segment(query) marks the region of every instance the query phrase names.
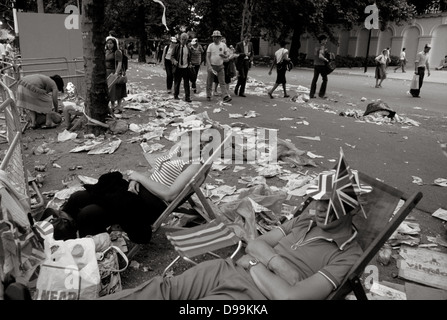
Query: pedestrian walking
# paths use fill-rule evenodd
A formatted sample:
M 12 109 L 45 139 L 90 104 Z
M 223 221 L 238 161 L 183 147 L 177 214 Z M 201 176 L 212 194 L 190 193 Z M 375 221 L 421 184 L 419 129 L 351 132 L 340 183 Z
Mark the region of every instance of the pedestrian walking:
M 402 69 L 402 73 L 406 73 L 405 69 L 406 63 L 406 51 L 405 53 L 406 48 L 402 48 L 402 50 L 400 54 L 399 65 L 394 68 L 394 72 L 400 68 Z
M 207 66 L 207 86 L 206 90 L 207 96 L 207 100 L 211 102 L 213 80 L 215 75 L 217 75 L 222 92 L 223 100 L 224 102 L 228 102 L 232 100 L 226 88 L 225 81 L 224 59 L 227 59 L 228 48 L 227 48 L 226 44 L 221 42 L 222 35 L 219 30 L 215 30 L 212 35 L 213 41 L 207 48 L 207 56 L 206 60 Z
M 411 95 L 416 98 L 420 98 L 420 90 L 423 84 L 423 81 L 425 76 L 425 72 L 427 69 L 427 73 L 430 77 L 429 58 L 428 60 L 429 54 L 430 49 L 431 51 L 431 46 L 430 44 L 426 44 L 423 50 L 416 55 L 415 64 L 415 74 L 419 76 L 419 88 L 414 90 L 410 90 Z
M 388 47 L 385 49 L 386 53 L 385 51 L 386 62 L 385 67 L 387 68 L 390 62 L 391 62 L 390 53 L 390 48 Z
M 276 64 L 277 76 L 274 86 L 268 93 L 269 97 L 273 99 L 273 93 L 279 85 L 282 85 L 284 93 L 284 98 L 290 97 L 287 93 L 286 86 L 286 77 L 287 65 L 290 59 L 288 55 L 289 51 L 285 47 L 287 43 L 284 41 L 280 41 L 280 48 L 275 53 L 274 60 L 272 64 L 268 74 L 271 75 L 273 68 Z
M 197 93 L 197 83 L 196 85 L 198 75 L 202 61 L 203 50 L 202 46 L 198 43 L 198 38 L 193 38 L 190 45 L 191 57 L 191 63 L 195 71 L 196 76 L 194 79 L 190 79 L 191 81 L 191 86 L 193 90 L 194 93 Z
M 376 83 L 375 88 L 382 88 L 381 84 L 386 78 L 386 66 L 387 60 L 386 53 L 387 49 L 384 49 L 380 55 L 375 58 L 376 64 L 375 75 Z
M 174 99 L 179 100 L 179 95 L 181 82 L 183 81 L 185 97 L 185 102 L 191 102 L 190 95 L 189 73 L 188 69 L 191 64 L 191 58 L 190 49 L 187 43 L 188 39 L 188 34 L 183 32 L 180 36 L 180 43 L 174 47 L 173 52 L 172 50 L 171 60 L 174 67 Z
M 165 44 L 165 43 L 163 40 L 158 43 L 157 52 L 157 63 L 160 64 L 162 63 L 163 52 Z
M 171 37 L 170 42 L 170 43 L 165 46 L 163 50 L 162 59 L 163 68 L 166 72 L 166 78 L 167 94 L 171 94 L 174 81 L 174 78 L 172 70 L 172 64 L 171 57 L 173 48 L 175 47 L 177 43 L 177 39 L 175 37 Z
M 238 72 L 238 80 L 234 91 L 235 95 L 239 95 L 241 97 L 245 97 L 245 91 L 248 74 L 248 72 L 251 67 L 254 55 L 253 46 L 252 42 L 250 40 L 251 36 L 248 32 L 244 37 L 243 41 L 236 44 L 235 50 L 235 54 L 238 54 L 240 58 L 238 59 L 236 64 L 236 68 Z
M 129 55 L 131 59 L 133 59 L 134 49 L 134 44 L 135 43 L 131 42 L 127 45 L 127 49 L 128 57 Z
M 317 82 L 320 74 L 322 77 L 322 83 L 319 92 L 319 97 L 325 99 L 327 98 L 325 94 L 326 94 L 327 84 L 328 80 L 326 64 L 330 61 L 325 57 L 326 50 L 325 46 L 327 42 L 327 35 L 321 35 L 318 37 L 319 45 L 315 48 L 314 55 L 314 75 L 311 83 L 310 98 L 315 98 L 315 95 L 317 86 Z

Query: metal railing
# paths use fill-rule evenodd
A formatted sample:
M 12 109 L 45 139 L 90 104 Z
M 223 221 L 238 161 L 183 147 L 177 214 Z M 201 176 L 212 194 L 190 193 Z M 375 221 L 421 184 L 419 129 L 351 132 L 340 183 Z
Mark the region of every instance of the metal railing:
M 84 71 L 84 63 L 83 58 L 76 58 L 69 60 L 64 57 L 46 57 L 42 58 L 32 58 L 16 59 L 16 68 L 20 70 L 20 78 L 29 74 L 44 74 L 50 76 L 56 74 L 60 75 L 64 82 L 65 86 L 70 82 L 75 86 L 76 90 L 75 94 L 85 100 L 86 91 Z
M 18 79 L 6 73 L 7 70 L 14 69 L 14 64 L 1 69 L 2 75 L 0 82 L 0 113 L 4 114 L 7 134 L 6 135 L 8 146 L 5 155 L 0 164 L 0 170 L 7 172 L 11 183 L 18 192 L 26 197 L 31 209 L 37 210 L 43 207 L 45 201 L 42 196 L 35 181 L 29 178 L 31 175 L 25 167 L 23 154 L 22 131 L 19 108 L 17 107 L 14 92 L 12 89 L 16 86 Z M 32 187 L 38 199 L 36 204 L 31 204 L 29 185 Z

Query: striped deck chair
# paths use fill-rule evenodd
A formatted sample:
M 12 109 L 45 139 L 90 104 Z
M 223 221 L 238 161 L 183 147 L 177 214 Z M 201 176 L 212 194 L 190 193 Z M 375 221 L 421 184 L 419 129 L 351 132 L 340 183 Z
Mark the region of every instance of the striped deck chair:
M 163 273 L 163 278 L 167 273 L 180 258 L 182 258 L 194 265 L 198 264 L 192 259 L 201 255 L 208 254 L 217 258 L 223 258 L 215 253 L 216 250 L 233 246 L 237 246 L 230 257 L 232 260 L 242 247 L 242 241 L 235 235 L 233 231 L 229 228 L 219 219 L 215 219 L 210 222 L 202 225 L 169 233 L 167 233 L 167 238 L 171 243 L 179 254 L 165 269 Z
M 232 136 L 232 134 L 228 134 L 224 139 L 220 145 L 206 161 L 195 175 L 191 179 L 181 192 L 177 195 L 175 199 L 167 204 L 168 206 L 165 210 L 152 225 L 152 232 L 155 233 L 172 212 L 184 203 L 188 201 L 195 210 L 208 222 L 217 217 L 216 216 L 212 208 L 206 198 L 201 191 L 200 187 L 205 181 L 211 169 L 213 161 L 221 154 L 222 148 L 225 144 Z M 196 194 L 204 208 L 205 212 L 196 205 L 191 198 L 194 193 Z
M 223 140 L 220 145 L 206 161 L 195 175 L 191 179 L 181 192 L 176 196 L 174 200 L 170 202 L 166 202 L 167 207 L 152 225 L 152 232 L 155 233 L 175 210 L 184 204 L 187 200 L 192 208 L 198 212 L 208 223 L 217 217 L 210 204 L 204 195 L 200 188 L 205 181 L 211 169 L 213 161 L 219 157 L 222 153 L 222 149 L 230 138 L 231 140 L 232 134 L 228 134 Z M 136 243 L 127 254 L 128 258 L 130 259 L 140 250 L 141 246 Z M 200 201 L 204 210 L 195 203 L 191 198 L 193 194 L 196 194 Z

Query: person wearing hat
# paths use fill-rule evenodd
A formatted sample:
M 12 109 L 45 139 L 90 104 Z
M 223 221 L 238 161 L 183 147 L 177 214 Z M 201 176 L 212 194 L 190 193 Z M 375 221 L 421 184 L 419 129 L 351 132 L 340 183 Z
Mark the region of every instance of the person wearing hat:
M 193 90 L 194 93 L 197 93 L 197 87 L 196 83 L 197 79 L 197 76 L 199 72 L 201 63 L 202 63 L 202 56 L 204 52 L 204 51 L 202 47 L 198 42 L 198 38 L 193 38 L 190 45 L 191 59 L 191 63 L 194 68 L 196 74 L 196 78 L 194 79 L 190 79 L 191 81 L 191 86 Z
M 245 90 L 248 73 L 249 69 L 251 68 L 251 64 L 253 60 L 254 56 L 253 44 L 250 40 L 252 36 L 248 33 L 245 33 L 243 41 L 237 43 L 235 49 L 235 54 L 239 55 L 236 62 L 236 66 L 238 73 L 238 80 L 234 91 L 235 95 L 239 95 L 241 97 L 245 97 Z
M 221 42 L 222 35 L 219 30 L 215 30 L 212 35 L 213 41 L 207 48 L 207 56 L 206 60 L 207 70 L 207 86 L 206 90 L 207 96 L 207 100 L 211 101 L 212 92 L 212 88 L 215 74 L 218 78 L 218 81 L 222 91 L 223 101 L 225 102 L 229 102 L 232 100 L 230 96 L 225 83 L 225 79 L 224 60 L 228 58 L 228 49 L 225 43 Z
M 166 78 L 167 94 L 171 94 L 174 81 L 173 67 L 171 59 L 172 51 L 176 45 L 177 41 L 176 37 L 171 37 L 170 39 L 170 43 L 165 46 L 163 50 L 162 58 L 162 62 L 163 68 L 166 72 L 167 77 Z
M 420 90 L 423 84 L 426 69 L 427 71 L 428 76 L 430 76 L 429 59 L 429 51 L 431 50 L 431 46 L 430 44 L 426 44 L 423 50 L 416 55 L 415 64 L 415 75 L 419 75 L 419 88 L 417 89 L 411 89 L 410 92 L 414 98 L 420 98 Z
M 343 209 L 343 212 L 335 212 L 330 205 L 330 199 L 334 197 L 333 172 L 319 175 L 317 189 L 311 194 L 315 199 L 314 209 L 295 217 L 276 228 L 248 242 L 243 256 L 235 262 L 231 259 L 217 259 L 200 263 L 181 274 L 170 278 L 155 277 L 135 288 L 129 289 L 101 298 L 113 300 L 160 299 L 171 300 L 224 299 L 247 300 L 324 299 L 341 284 L 345 276 L 362 254 L 362 250 L 356 239 L 357 232 L 352 223 L 352 215 L 360 207 L 356 206 Z

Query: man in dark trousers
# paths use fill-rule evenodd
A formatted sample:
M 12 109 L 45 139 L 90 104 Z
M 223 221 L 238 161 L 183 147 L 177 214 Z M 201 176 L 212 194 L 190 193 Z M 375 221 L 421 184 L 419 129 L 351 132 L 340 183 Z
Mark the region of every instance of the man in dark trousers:
M 244 36 L 244 40 L 236 44 L 235 53 L 239 55 L 236 64 L 236 68 L 238 72 L 238 80 L 234 91 L 235 95 L 239 95 L 241 97 L 245 97 L 245 90 L 248 73 L 252 63 L 254 55 L 252 41 L 250 43 L 251 35 L 247 33 Z
M 175 67 L 174 78 L 174 99 L 178 100 L 179 98 L 180 86 L 182 79 L 184 84 L 185 100 L 187 102 L 191 102 L 190 95 L 190 87 L 189 80 L 188 68 L 191 64 L 191 56 L 189 47 L 187 43 L 188 36 L 185 32 L 180 35 L 180 43 L 174 47 L 171 59 L 172 62 Z

